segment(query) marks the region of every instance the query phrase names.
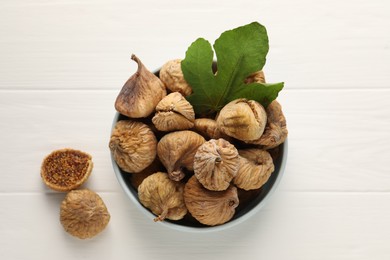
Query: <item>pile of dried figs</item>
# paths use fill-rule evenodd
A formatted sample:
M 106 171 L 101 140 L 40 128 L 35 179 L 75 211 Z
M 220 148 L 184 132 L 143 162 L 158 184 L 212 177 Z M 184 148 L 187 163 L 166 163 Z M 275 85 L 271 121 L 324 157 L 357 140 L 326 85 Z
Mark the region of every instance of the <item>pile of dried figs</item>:
M 287 136 L 286 121 L 279 103 L 275 99 L 265 108 L 258 102 L 243 98 L 235 99 L 224 106 L 216 115 L 199 117 L 195 114 L 192 104 L 185 98 L 192 93 L 192 87 L 185 81 L 181 68 L 181 60 L 177 59 L 167 62 L 156 75 L 149 71 L 134 54 L 131 58 L 138 63 L 138 70 L 124 85 L 115 102 L 115 108 L 123 117 L 114 126 L 109 144 L 114 159 L 120 168 L 129 174 L 132 184 L 138 191 L 139 202 L 156 215 L 155 221 L 170 220 L 179 220 L 187 217 L 204 225 L 213 226 L 222 224 L 231 220 L 240 201 L 239 192 L 245 197 L 245 192 L 259 190 L 267 181 L 274 170 L 273 156 L 277 156 L 278 146 L 284 142 Z M 263 72 L 259 71 L 247 77 L 247 82 L 265 82 Z
M 92 156 L 88 153 L 70 148 L 65 148 L 53 151 L 43 159 L 41 166 L 41 177 L 43 181 L 50 189 L 61 192 L 67 192 L 65 197 L 62 202 L 60 208 L 60 222 L 66 232 L 75 237 L 82 239 L 92 238 L 104 230 L 110 221 L 110 214 L 102 198 L 95 192 L 89 189 L 79 189 L 88 179 L 91 174 L 93 167 Z

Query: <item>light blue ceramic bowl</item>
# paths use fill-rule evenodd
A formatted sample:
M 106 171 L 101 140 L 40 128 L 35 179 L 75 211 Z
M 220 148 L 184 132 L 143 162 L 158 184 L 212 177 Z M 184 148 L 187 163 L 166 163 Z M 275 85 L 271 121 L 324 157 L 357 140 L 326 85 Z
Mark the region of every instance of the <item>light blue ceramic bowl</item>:
M 126 194 L 138 209 L 145 214 L 145 215 L 150 220 L 150 225 L 156 225 L 160 224 L 173 229 L 181 231 L 198 232 L 211 232 L 224 230 L 241 223 L 252 217 L 260 211 L 275 191 L 283 175 L 286 166 L 288 145 L 287 140 L 279 147 L 279 156 L 274 162 L 275 170 L 265 185 L 256 194 L 254 198 L 243 206 L 241 205 L 237 208 L 234 217 L 227 223 L 217 226 L 204 226 L 187 219 L 176 221 L 165 220 L 155 224 L 153 220 L 156 216 L 143 206 L 139 201 L 136 189 L 130 183 L 131 174 L 123 171 L 119 168 L 112 155 L 112 162 L 115 174 L 122 188 Z M 128 119 L 117 112 L 113 122 L 113 127 L 119 120 Z

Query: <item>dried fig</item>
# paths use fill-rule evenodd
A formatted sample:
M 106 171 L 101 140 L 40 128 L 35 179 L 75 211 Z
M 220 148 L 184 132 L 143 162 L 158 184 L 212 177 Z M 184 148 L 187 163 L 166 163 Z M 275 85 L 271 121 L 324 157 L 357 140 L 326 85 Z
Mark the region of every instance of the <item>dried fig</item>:
M 54 151 L 44 158 L 41 167 L 41 177 L 45 184 L 50 188 L 57 191 L 69 191 L 77 188 L 83 184 L 87 180 L 91 173 L 93 167 L 92 156 L 82 151 L 67 148 Z
M 266 109 L 267 115 L 267 123 L 263 135 L 258 139 L 253 141 L 249 141 L 248 143 L 260 145 L 265 149 L 269 149 L 274 148 L 283 143 L 287 139 L 288 131 L 286 125 L 286 120 L 284 115 L 282 111 L 282 107 L 278 101 L 274 100 Z
M 140 118 L 149 116 L 154 110 L 159 101 L 166 95 L 166 90 L 162 81 L 147 69 L 137 57 L 133 54 L 130 58 L 138 64 L 138 69 L 136 73 L 132 75 L 122 88 L 115 102 L 115 107 L 118 112 L 131 118 Z
M 267 82 L 265 80 L 265 76 L 263 71 L 258 71 L 252 74 L 248 77 L 245 79 L 245 83 L 247 84 L 256 82 L 257 83 L 263 83 Z
M 194 110 L 191 104 L 178 92 L 173 92 L 165 97 L 157 104 L 155 116 L 151 119 L 156 128 L 161 131 L 166 131 L 183 130 L 192 128 L 194 124 L 195 116 Z
M 223 191 L 212 191 L 208 190 L 199 182 L 195 176 L 192 176 L 185 185 L 184 192 L 184 199 L 186 207 L 193 217 L 203 224 L 211 226 L 219 225 L 228 222 L 234 216 L 236 207 L 238 206 L 239 202 L 237 194 L 237 188 L 232 185 L 227 189 Z
M 134 173 L 138 173 L 150 165 L 156 157 L 157 144 L 157 140 L 153 132 L 146 124 L 130 120 L 123 120 L 117 122 L 112 132 L 109 144 L 109 147 L 116 162 L 121 169 L 127 172 Z
M 138 194 L 140 202 L 146 207 L 152 211 L 157 216 L 153 221 L 162 221 L 165 219 L 175 220 L 179 220 L 183 218 L 187 213 L 187 209 L 184 203 L 183 195 L 184 185 L 183 183 L 177 182 L 171 180 L 166 173 L 158 172 L 146 177 L 138 188 Z
M 208 138 L 214 139 L 218 139 L 222 137 L 223 135 L 219 130 L 217 126 L 217 122 L 215 120 L 208 118 L 196 118 L 194 122 L 194 127 L 195 131 L 199 132 L 199 133 Z
M 258 189 L 264 185 L 268 180 L 274 170 L 274 166 L 273 161 L 271 155 L 267 151 L 259 149 L 252 148 L 252 149 L 239 150 L 240 158 L 240 167 L 236 176 L 233 180 L 234 184 L 238 187 L 245 190 L 249 190 Z
M 163 172 L 166 170 L 165 169 L 161 162 L 156 158 L 152 163 L 151 165 L 150 165 L 140 172 L 139 173 L 131 174 L 128 176 L 130 179 L 131 185 L 136 189 L 138 189 L 139 186 L 145 178 L 157 172 Z
M 179 181 L 184 178 L 185 174 L 182 168 L 185 168 L 191 171 L 193 170 L 193 163 L 195 154 L 199 146 L 203 144 L 205 140 L 202 136 L 192 131 L 184 130 L 170 133 L 164 136 L 159 142 L 157 146 L 157 153 L 158 157 L 167 170 L 170 179 L 177 181 Z
M 223 107 L 218 115 L 217 120 L 218 129 L 222 132 L 230 136 L 243 141 L 256 140 L 260 138 L 263 133 L 267 121 L 267 117 L 265 109 L 257 102 L 252 100 L 242 99 L 237 99 L 232 101 Z
M 237 174 L 239 167 L 239 157 L 237 149 L 227 141 L 221 138 L 217 140 L 211 139 L 200 146 L 197 151 L 194 158 L 194 173 L 199 182 L 206 188 L 210 190 L 219 191 L 226 190 L 229 186 L 231 181 Z
M 101 197 L 96 193 L 87 189 L 82 190 L 73 190 L 68 193 L 63 201 L 62 200 L 60 211 L 60 221 L 66 232 L 81 239 L 91 238 L 101 232 L 107 225 L 110 219 L 110 215 Z
M 189 84 L 185 81 L 183 73 L 181 69 L 181 59 L 174 59 L 176 60 L 171 60 L 164 64 L 161 69 L 159 75 L 159 76 L 161 80 L 170 91 L 175 92 L 180 92 L 183 96 L 187 96 L 191 94 L 192 90 Z

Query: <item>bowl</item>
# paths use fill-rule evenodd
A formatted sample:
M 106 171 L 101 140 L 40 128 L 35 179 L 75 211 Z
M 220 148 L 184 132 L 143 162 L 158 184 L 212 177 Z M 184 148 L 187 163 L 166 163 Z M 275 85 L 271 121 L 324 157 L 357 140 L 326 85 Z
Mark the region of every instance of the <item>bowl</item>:
M 111 154 L 112 165 L 116 176 L 121 187 L 132 202 L 150 221 L 151 225 L 156 225 L 160 224 L 170 228 L 182 231 L 195 232 L 207 232 L 224 230 L 242 223 L 256 214 L 261 210 L 275 191 L 283 175 L 285 169 L 287 158 L 288 144 L 287 140 L 279 146 L 279 155 L 274 161 L 275 169 L 266 183 L 256 192 L 255 197 L 244 205 L 239 205 L 233 218 L 227 223 L 217 226 L 206 226 L 199 224 L 197 224 L 187 219 L 185 219 L 178 221 L 165 220 L 161 222 L 155 223 L 153 220 L 156 216 L 141 204 L 138 198 L 137 190 L 132 186 L 130 180 L 131 174 L 120 169 Z M 116 113 L 113 122 L 113 128 L 118 121 L 128 119 L 127 117 L 120 114 L 121 113 Z

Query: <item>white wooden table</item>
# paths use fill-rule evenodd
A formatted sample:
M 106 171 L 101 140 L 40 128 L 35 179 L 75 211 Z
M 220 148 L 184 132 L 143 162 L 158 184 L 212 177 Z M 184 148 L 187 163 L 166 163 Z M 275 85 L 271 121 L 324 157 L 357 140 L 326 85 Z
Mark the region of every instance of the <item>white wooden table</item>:
M 386 0 L 304 0 L 292 1 L 284 0 L 264 1 L 252 0 L 230 1 L 182 0 L 168 1 L 83 0 L 79 1 L 53 0 L 1 0 L 0 5 L 0 221 L 0 259 L 20 259 L 226 259 L 390 259 L 390 171 L 386 163 L 390 162 L 390 2 Z M 285 88 L 279 97 L 288 121 L 289 135 L 289 156 L 285 175 L 277 191 L 262 211 L 245 223 L 223 232 L 200 234 L 182 233 L 151 222 L 132 204 L 120 187 L 112 169 L 108 145 L 116 95 L 127 78 L 135 72 L 136 66 L 129 58 L 133 52 L 152 70 L 159 67 L 168 59 L 183 58 L 188 45 L 200 36 L 212 42 L 224 31 L 257 20 L 267 27 L 271 46 L 265 70 L 268 82 L 285 81 Z M 65 194 L 52 191 L 45 187 L 40 178 L 40 163 L 50 151 L 64 147 L 80 149 L 92 154 L 95 166 L 92 175 L 85 186 L 99 193 L 106 203 L 111 214 L 111 220 L 106 230 L 94 239 L 84 241 L 76 239 L 64 232 L 59 222 L 59 205 Z

